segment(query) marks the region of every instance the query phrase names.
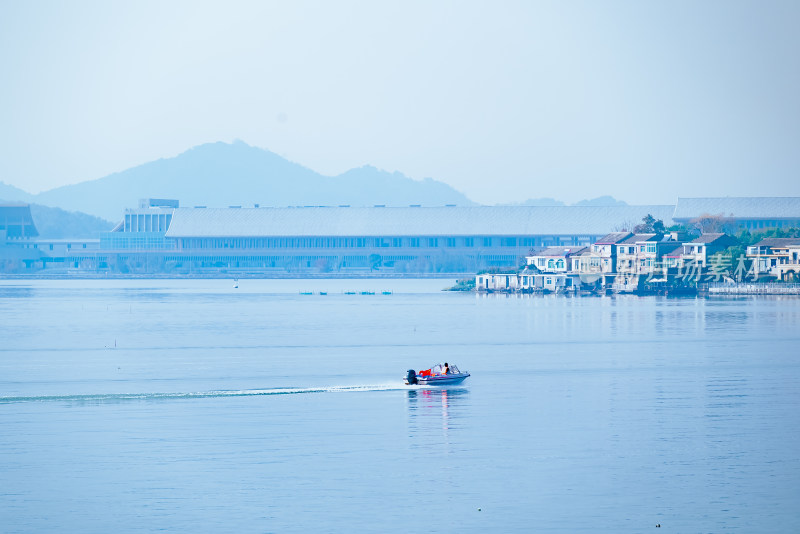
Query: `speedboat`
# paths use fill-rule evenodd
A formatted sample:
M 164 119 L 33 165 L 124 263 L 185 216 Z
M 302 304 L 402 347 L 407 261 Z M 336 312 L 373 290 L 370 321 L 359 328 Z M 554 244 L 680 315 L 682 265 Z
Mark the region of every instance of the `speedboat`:
M 470 374 L 467 372 L 460 372 L 456 365 L 437 364 L 428 369 L 417 372 L 413 369 L 409 369 L 404 379 L 405 385 L 450 385 L 462 383 Z

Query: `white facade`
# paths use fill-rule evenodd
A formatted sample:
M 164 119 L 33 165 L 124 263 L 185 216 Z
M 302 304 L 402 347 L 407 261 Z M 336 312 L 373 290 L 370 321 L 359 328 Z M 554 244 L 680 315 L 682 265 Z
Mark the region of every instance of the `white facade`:
M 669 247 L 674 247 L 676 243 L 668 236 L 659 239 L 656 234 L 641 234 L 633 236 L 627 240 L 617 245 L 617 272 L 630 275 L 649 274 L 660 268 L 663 252 Z
M 484 274 L 476 276 L 476 289 L 482 291 L 511 291 L 516 290 L 522 287 L 520 277 L 517 273 L 500 273 L 496 274 Z
M 526 264 L 535 268 L 542 273 L 566 273 L 572 270 L 572 258 L 586 250 L 586 247 L 574 248 L 552 247 L 526 257 Z
M 600 272 L 605 273 L 610 273 L 615 272 L 616 265 L 615 264 L 615 244 L 603 244 L 593 244 L 591 248 L 593 254 L 595 254 L 598 258 Z
M 573 288 L 577 286 L 575 282 L 576 277 L 561 273 L 547 273 L 541 274 L 526 272 L 521 273 L 499 274 L 484 274 L 476 276 L 476 290 L 481 291 L 532 291 L 536 290 L 559 291 Z
M 747 255 L 753 262 L 753 272 L 771 275 L 779 279 L 786 279 L 790 276 L 796 279 L 800 273 L 800 238 L 769 238 L 747 248 Z

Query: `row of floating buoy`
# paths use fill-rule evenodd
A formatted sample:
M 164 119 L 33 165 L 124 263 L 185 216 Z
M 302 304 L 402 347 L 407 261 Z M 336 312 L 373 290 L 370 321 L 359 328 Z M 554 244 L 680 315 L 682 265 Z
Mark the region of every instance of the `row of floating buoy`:
M 377 293 L 374 291 L 344 291 L 343 294 L 348 295 L 374 295 Z M 321 295 L 323 296 L 329 293 L 326 291 L 320 291 L 316 292 L 310 291 L 300 291 L 300 295 Z M 384 290 L 379 293 L 385 295 L 392 295 L 393 292 L 390 290 Z M 238 290 L 239 284 L 238 278 L 234 278 L 234 288 Z
M 343 294 L 348 295 L 374 295 L 377 293 L 374 291 L 343 291 Z M 300 295 L 326 295 L 329 293 L 326 291 L 320 291 L 316 292 L 308 291 L 300 291 Z M 390 290 L 386 290 L 379 292 L 382 295 L 391 295 L 394 293 Z

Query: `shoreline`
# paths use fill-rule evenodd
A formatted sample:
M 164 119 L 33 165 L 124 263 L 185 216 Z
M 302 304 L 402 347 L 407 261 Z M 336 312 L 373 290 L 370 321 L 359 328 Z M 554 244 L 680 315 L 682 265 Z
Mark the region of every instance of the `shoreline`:
M 206 273 L 184 274 L 160 274 L 156 273 L 140 274 L 95 274 L 91 273 L 29 274 L 0 274 L 0 280 L 139 280 L 156 279 L 160 280 L 223 279 L 265 279 L 270 280 L 289 279 L 429 279 L 453 280 L 470 276 L 463 273 L 351 273 L 283 273 Z

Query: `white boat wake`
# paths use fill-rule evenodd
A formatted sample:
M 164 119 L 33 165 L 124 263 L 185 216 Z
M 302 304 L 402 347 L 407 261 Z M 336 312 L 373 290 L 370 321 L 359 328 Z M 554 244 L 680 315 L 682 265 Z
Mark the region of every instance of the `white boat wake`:
M 400 383 L 389 384 L 338 386 L 332 386 L 297 388 L 293 387 L 237 390 L 217 390 L 197 392 L 160 392 L 138 393 L 107 393 L 23 396 L 0 396 L 0 404 L 7 404 L 31 402 L 59 402 L 92 403 L 117 402 L 141 400 L 147 401 L 154 400 L 200 399 L 205 398 L 236 397 L 244 397 L 322 393 L 346 393 L 405 390 L 410 388 Z

